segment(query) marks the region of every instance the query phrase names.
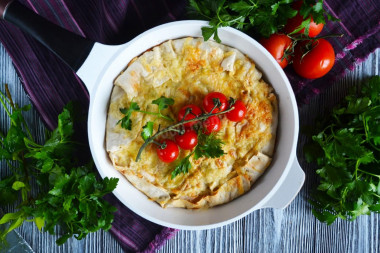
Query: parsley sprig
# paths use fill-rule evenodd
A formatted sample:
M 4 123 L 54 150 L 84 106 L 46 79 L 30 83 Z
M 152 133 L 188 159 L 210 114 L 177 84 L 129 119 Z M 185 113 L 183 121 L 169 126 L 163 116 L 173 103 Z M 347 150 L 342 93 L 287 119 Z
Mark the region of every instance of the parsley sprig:
M 132 123 L 131 116 L 133 112 L 138 112 L 157 116 L 158 118 L 162 118 L 170 121 L 174 121 L 173 119 L 161 113 L 162 110 L 167 109 L 169 105 L 173 105 L 175 101 L 171 98 L 167 98 L 163 96 L 161 96 L 161 97 L 152 101 L 152 104 L 154 104 L 158 106 L 158 112 L 153 112 L 140 110 L 140 109 L 139 105 L 135 102 L 131 102 L 130 107 L 128 108 L 120 108 L 120 112 L 125 115 L 124 117 L 117 122 L 117 124 L 121 123 L 121 127 L 127 130 L 131 130 L 132 128 Z
M 375 76 L 363 85 L 359 94 L 353 90 L 341 105 L 334 109 L 330 118 L 319 126 L 318 131 L 312 138 L 315 143 L 305 146 L 305 155 L 308 162 L 315 161 L 319 168 L 316 172 L 320 177 L 320 183 L 310 202 L 313 206 L 313 214 L 321 221 L 331 225 L 337 218 L 355 220 L 358 216 L 375 212 L 380 213 L 380 88 L 380 76 Z
M 74 122 L 76 109 L 73 103 L 68 104 L 58 118 L 58 127 L 52 132 L 48 132 L 45 143 L 39 144 L 34 139 L 22 113 L 31 109 L 30 105 L 21 108 L 13 102 L 6 87 L 8 98 L 0 91 L 0 101 L 11 121 L 10 126 L 6 134 L 0 132 L 0 156 L 12 171 L 11 175 L 0 180 L 0 205 L 10 204 L 17 205 L 17 211 L 3 215 L 0 219 L 0 224 L 6 224 L 5 230 L 0 231 L 0 242 L 4 240 L 7 234 L 20 226 L 26 221 L 35 223 L 38 229 L 54 234 L 54 227 L 58 225 L 64 230 L 56 244 L 62 244 L 69 238 L 73 236 L 78 239 L 82 239 L 89 233 L 102 229 L 106 230 L 110 229 L 113 218 L 113 213 L 117 210 L 103 199 L 104 195 L 112 191 L 119 180 L 115 178 L 99 180 L 94 173 L 93 163 L 85 159 L 86 146 L 75 141 Z M 36 193 L 31 191 L 31 183 L 37 181 Z
M 171 175 L 171 179 L 173 179 L 178 175 L 182 173 L 184 173 L 184 174 L 189 172 L 189 169 L 191 169 L 191 165 L 190 158 L 194 153 L 195 152 L 192 152 L 184 158 L 177 164 L 175 168 L 172 172 Z
M 229 26 L 236 28 L 245 32 L 257 34 L 266 37 L 278 32 L 283 28 L 289 18 L 296 16 L 298 11 L 292 8 L 293 0 L 267 0 L 263 1 L 253 0 L 190 0 L 190 15 L 205 20 L 209 20 L 209 27 L 202 27 L 202 35 L 206 41 L 212 37 L 218 42 L 222 42 L 218 35 L 218 28 Z M 326 18 L 329 20 L 337 20 L 323 9 L 323 0 L 303 0 L 303 4 L 299 12 L 305 19 L 299 27 L 293 33 L 297 32 L 305 28 L 305 33 L 308 34 L 308 28 L 311 21 L 311 15 L 317 24 L 326 22 Z
M 209 158 L 216 158 L 224 155 L 225 153 L 223 149 L 222 150 L 223 141 L 220 139 L 213 133 L 209 135 L 204 134 L 202 130 L 198 130 L 198 143 L 194 150 L 188 155 L 179 162 L 171 174 L 171 178 L 173 179 L 181 173 L 188 173 L 191 168 L 190 158 L 193 154 L 196 161 L 197 160 L 202 157 Z

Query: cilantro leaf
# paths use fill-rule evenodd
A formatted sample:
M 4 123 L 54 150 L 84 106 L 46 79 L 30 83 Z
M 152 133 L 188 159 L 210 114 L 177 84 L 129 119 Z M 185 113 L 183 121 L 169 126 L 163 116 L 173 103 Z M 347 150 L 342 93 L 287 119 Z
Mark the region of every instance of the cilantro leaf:
M 145 141 L 153 135 L 153 127 L 154 123 L 150 121 L 149 120 L 146 124 L 146 125 L 143 126 L 143 131 L 142 129 L 141 135 L 144 141 Z
M 141 110 L 140 109 L 140 108 L 136 102 L 131 102 L 130 106 L 127 110 L 127 108 L 120 108 L 120 112 L 125 115 L 124 117 L 117 122 L 117 124 L 121 123 L 121 127 L 127 130 L 131 130 L 132 128 L 132 121 L 130 118 L 132 114 L 132 112 Z

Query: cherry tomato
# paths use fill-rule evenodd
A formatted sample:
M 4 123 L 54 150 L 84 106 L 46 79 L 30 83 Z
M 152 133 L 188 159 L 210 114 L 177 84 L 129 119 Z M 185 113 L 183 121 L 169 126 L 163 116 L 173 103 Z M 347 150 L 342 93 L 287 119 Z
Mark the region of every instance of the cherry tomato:
M 210 113 L 212 109 L 213 109 L 215 105 L 214 100 L 218 98 L 221 104 L 220 106 L 215 108 L 212 112 L 213 113 L 215 113 L 223 111 L 228 107 L 228 102 L 227 97 L 223 94 L 219 92 L 212 92 L 208 94 L 207 94 L 204 99 L 203 102 L 203 106 L 204 110 L 208 113 Z
M 237 100 L 233 106 L 234 108 L 235 109 L 231 111 L 226 113 L 227 118 L 231 121 L 238 122 L 244 119 L 246 112 L 246 107 L 242 101 L 238 100 Z
M 260 40 L 260 42 L 270 53 L 280 65 L 284 69 L 288 64 L 289 57 L 282 59 L 284 55 L 286 49 L 288 49 L 291 44 L 291 40 L 287 35 L 283 34 L 273 34 L 268 38 L 264 38 Z
M 177 145 L 174 141 L 167 139 L 164 140 L 159 143 L 164 144 L 164 146 L 162 149 L 159 145 L 157 148 L 157 154 L 161 161 L 168 163 L 172 162 L 177 159 L 177 158 L 179 154 L 179 149 Z
M 302 16 L 298 13 L 296 16 L 288 20 L 287 23 L 284 28 L 284 32 L 288 34 L 292 32 L 301 25 L 302 21 L 304 20 Z M 309 27 L 309 32 L 308 36 L 310 37 L 314 37 L 318 35 L 322 30 L 324 26 L 324 24 L 320 23 L 321 24 L 316 24 L 313 19 L 313 17 L 311 17 L 311 21 Z M 298 10 L 300 10 L 302 5 L 303 1 L 298 1 L 293 4 L 293 9 Z M 296 33 L 305 33 L 305 29 L 303 29 Z
M 334 64 L 335 60 L 335 53 L 333 47 L 326 39 L 320 39 L 313 42 L 311 46 L 311 50 L 306 54 L 306 46 L 308 42 L 303 42 L 298 44 L 295 49 L 295 53 L 293 62 L 293 66 L 296 73 L 305 78 L 313 79 L 322 77 L 330 71 Z M 305 56 L 302 58 L 303 54 Z
M 181 108 L 178 114 L 178 121 L 180 121 L 184 118 L 187 108 L 191 108 L 191 113 L 187 114 L 184 120 L 186 121 L 187 120 L 193 119 L 202 114 L 202 110 L 197 106 L 193 104 L 189 104 L 191 105 L 187 105 Z M 191 122 L 189 122 L 183 125 L 186 127 L 190 127 L 192 126 L 197 122 L 195 121 Z
M 186 129 L 184 134 L 179 134 L 175 136 L 176 143 L 177 143 L 179 147 L 185 150 L 190 150 L 194 148 L 198 143 L 198 135 L 196 131 L 190 129 Z
M 204 133 L 207 134 L 211 134 L 211 133 L 219 131 L 221 128 L 221 123 L 219 117 L 215 116 L 210 116 L 210 117 L 203 121 Z

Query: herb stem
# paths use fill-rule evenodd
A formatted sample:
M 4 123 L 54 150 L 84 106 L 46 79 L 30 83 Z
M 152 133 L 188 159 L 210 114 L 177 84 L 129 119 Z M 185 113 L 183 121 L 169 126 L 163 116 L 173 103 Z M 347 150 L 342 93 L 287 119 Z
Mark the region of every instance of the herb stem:
M 300 34 L 300 36 L 292 36 L 291 34 L 287 34 L 287 36 L 293 40 L 298 41 L 308 40 L 312 40 L 314 41 L 319 39 L 330 38 L 334 38 L 338 37 L 340 38 L 344 36 L 344 34 L 332 34 L 320 36 L 315 37 L 311 38 L 311 37 Z
M 358 168 L 357 170 L 363 173 L 376 177 L 380 179 L 380 175 L 375 174 L 365 171 L 362 170 Z
M 6 98 L 2 92 L 0 92 L 0 102 L 3 106 L 3 108 L 4 108 L 6 112 L 9 117 L 10 118 L 11 118 L 11 114 L 9 110 L 6 105 L 5 100 L 6 102 Z M 11 119 L 12 123 L 15 124 L 14 120 Z
M 148 111 L 136 110 L 136 112 L 140 112 L 143 113 L 157 116 L 173 122 L 174 120 L 171 118 L 160 113 L 150 112 Z
M 171 131 L 176 131 L 173 129 L 175 129 L 180 126 L 190 122 L 199 121 L 209 118 L 211 116 L 215 116 L 224 114 L 235 109 L 234 105 L 232 107 L 224 111 L 216 113 L 207 113 L 195 118 L 183 121 L 181 121 L 173 125 L 167 127 L 159 131 L 158 131 L 152 136 L 146 140 L 139 150 L 136 159 L 136 163 L 140 160 L 142 152 L 146 147 L 149 144 L 156 138 L 164 133 Z M 212 112 L 214 109 L 210 111 Z

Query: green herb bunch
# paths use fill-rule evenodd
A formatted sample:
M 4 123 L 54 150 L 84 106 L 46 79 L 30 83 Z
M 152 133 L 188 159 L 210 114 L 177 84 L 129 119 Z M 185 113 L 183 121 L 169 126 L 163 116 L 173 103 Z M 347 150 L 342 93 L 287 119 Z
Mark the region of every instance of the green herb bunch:
M 380 212 L 380 76 L 375 76 L 362 86 L 360 92 L 353 91 L 345 99 L 344 103 L 334 109 L 326 124 L 321 124 L 319 132 L 312 137 L 314 144 L 305 147 L 305 155 L 308 162 L 316 161 L 319 168 L 316 172 L 320 177 L 320 183 L 310 202 L 313 207 L 313 214 L 321 221 L 331 225 L 337 218 L 354 220 L 360 215 Z
M 190 15 L 197 18 L 209 21 L 209 27 L 202 27 L 202 34 L 205 40 L 209 40 L 212 36 L 217 42 L 221 42 L 218 33 L 218 28 L 230 26 L 250 34 L 268 37 L 273 34 L 281 31 L 289 19 L 297 15 L 298 11 L 292 8 L 293 0 L 189 0 L 190 8 Z M 295 32 L 299 31 L 306 27 L 305 33 L 309 33 L 307 30 L 311 21 L 311 15 L 317 24 L 321 23 L 325 24 L 326 19 L 337 20 L 323 9 L 323 0 L 302 0 L 303 4 L 299 12 L 305 19 L 300 26 Z
M 17 205 L 17 210 L 13 213 L 8 213 L 1 217 L 0 224 L 7 224 L 5 229 L 0 232 L 0 241 L 4 241 L 7 234 L 21 225 L 25 222 L 34 222 L 39 229 L 54 234 L 54 227 L 58 224 L 63 232 L 56 242 L 60 245 L 73 236 L 79 240 L 83 238 L 89 233 L 100 229 L 109 230 L 113 219 L 113 213 L 117 210 L 102 198 L 106 194 L 111 192 L 116 186 L 119 179 L 115 178 L 100 180 L 96 177 L 92 161 L 85 159 L 86 145 L 74 141 L 74 110 L 74 105 L 70 102 L 58 117 L 58 128 L 48 133 L 44 144 L 36 143 L 22 113 L 30 109 L 30 105 L 19 108 L 12 100 L 7 89 L 8 98 L 0 91 L 0 101 L 9 117 L 11 122 L 10 126 L 6 134 L 1 133 L 0 155 L 2 160 L 6 162 L 13 174 L 0 180 L 0 205 L 10 204 Z M 37 183 L 36 192 L 31 190 L 32 181 Z

